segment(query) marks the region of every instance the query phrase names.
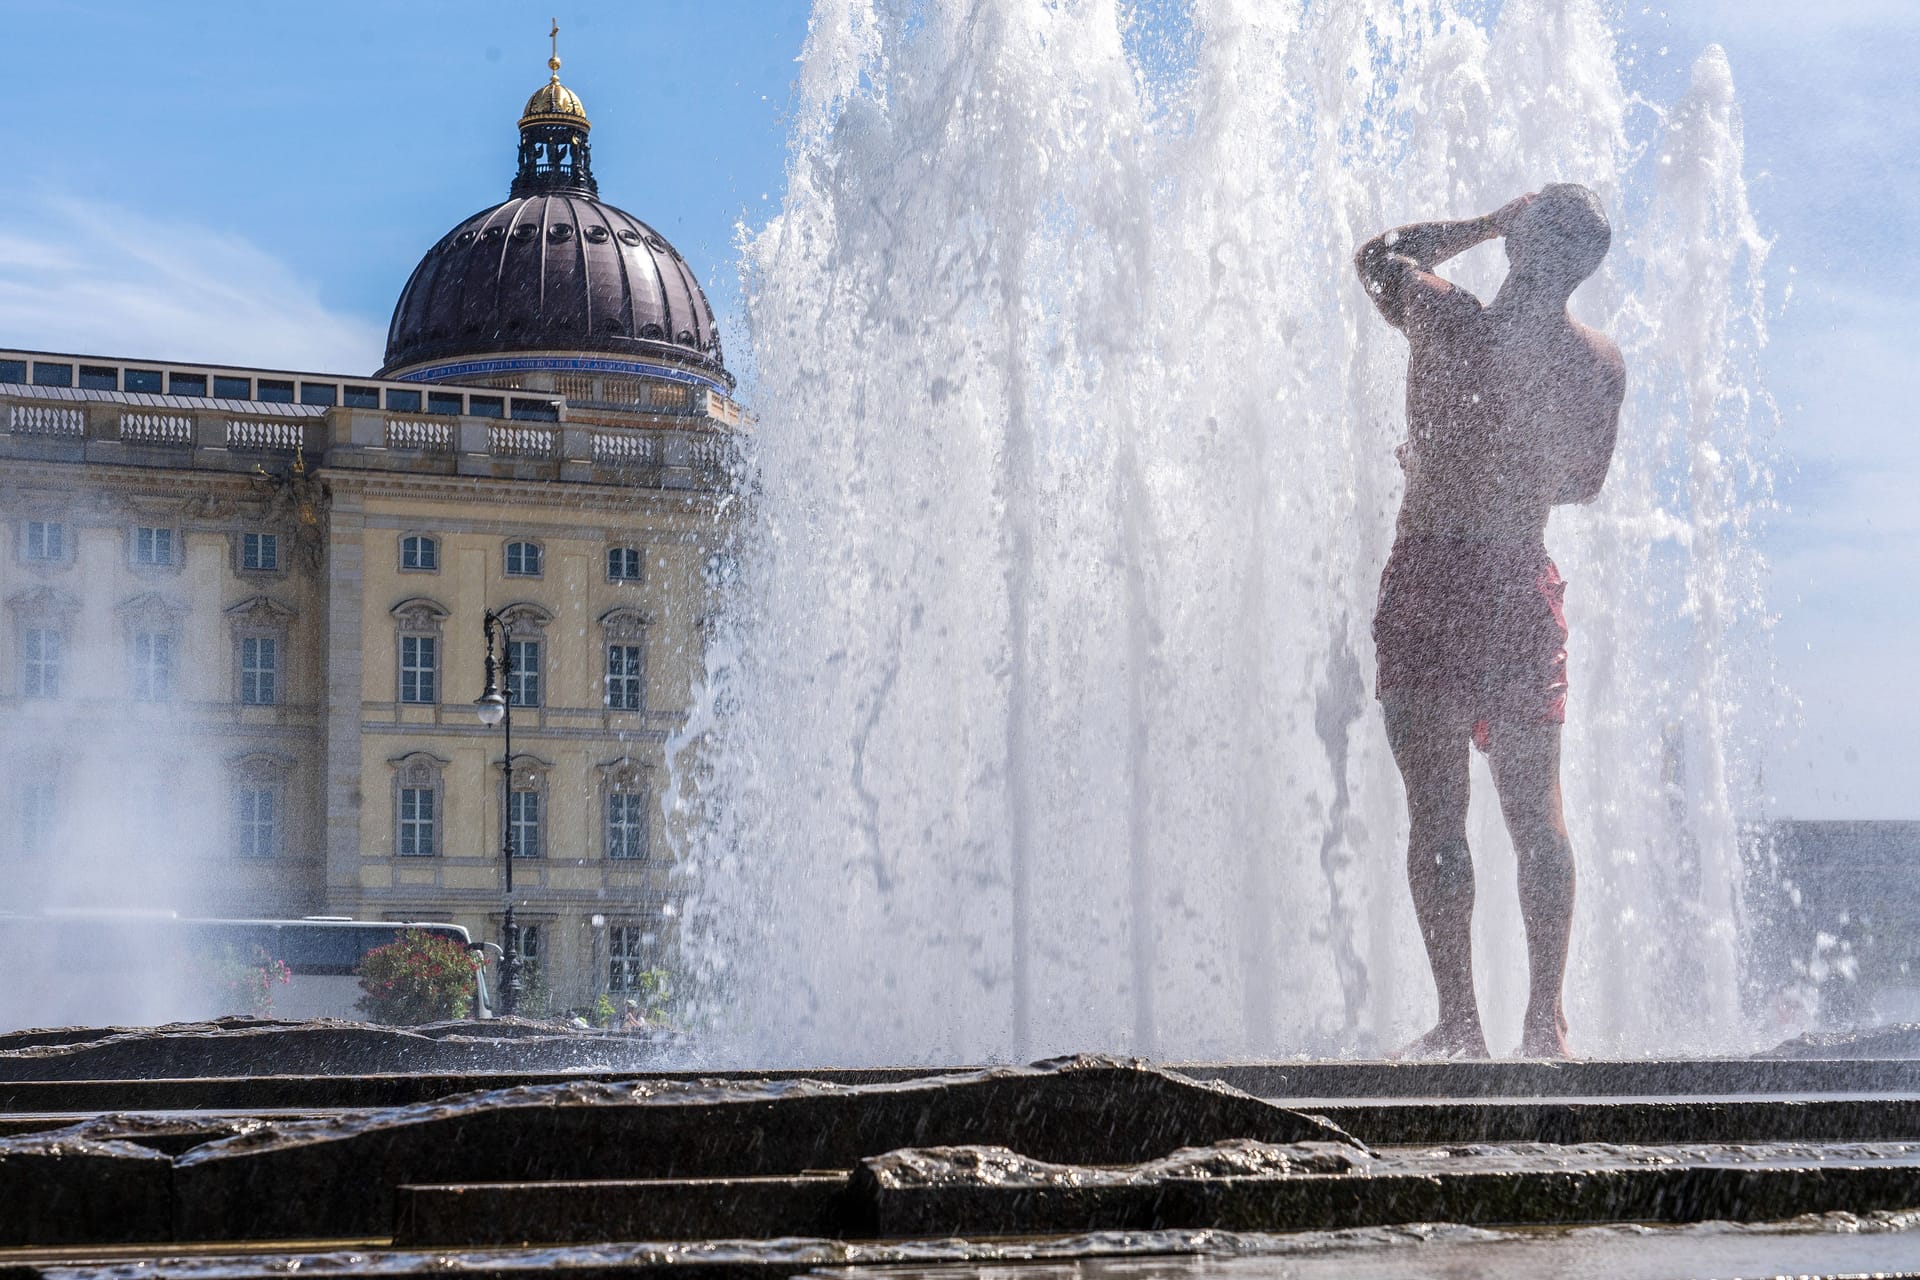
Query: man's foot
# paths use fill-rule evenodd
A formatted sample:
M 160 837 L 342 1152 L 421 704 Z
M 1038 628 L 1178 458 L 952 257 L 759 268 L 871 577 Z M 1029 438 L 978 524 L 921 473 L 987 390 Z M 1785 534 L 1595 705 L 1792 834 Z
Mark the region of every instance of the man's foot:
M 1391 1056 L 1396 1060 L 1470 1059 L 1486 1059 L 1490 1056 L 1483 1032 L 1478 1025 L 1454 1025 L 1443 1022 Z
M 1531 1059 L 1567 1059 L 1573 1057 L 1567 1039 L 1567 1025 L 1564 1013 L 1556 1010 L 1550 1019 L 1536 1019 L 1529 1014 L 1523 1030 L 1523 1038 L 1516 1056 Z

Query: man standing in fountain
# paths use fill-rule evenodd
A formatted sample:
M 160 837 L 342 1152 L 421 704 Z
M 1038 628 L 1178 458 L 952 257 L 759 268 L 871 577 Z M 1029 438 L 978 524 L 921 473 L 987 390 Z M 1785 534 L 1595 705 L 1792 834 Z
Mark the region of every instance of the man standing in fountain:
M 1377 691 L 1411 811 L 1407 874 L 1438 994 L 1439 1024 L 1407 1049 L 1406 1056 L 1488 1056 L 1473 985 L 1471 946 L 1474 874 L 1466 837 L 1470 740 L 1485 751 L 1514 848 L 1531 975 L 1521 1055 L 1556 1058 L 1568 1055 L 1562 993 L 1574 899 L 1574 865 L 1562 812 L 1558 759 L 1567 690 L 1563 584 L 1543 542 L 1551 506 L 1595 498 L 1610 467 L 1625 374 L 1617 346 L 1568 315 L 1568 297 L 1605 257 L 1611 231 L 1596 196 L 1584 187 L 1560 183 L 1473 220 L 1417 223 L 1377 235 L 1356 253 L 1356 267 L 1375 306 L 1410 341 L 1406 441 L 1397 451 L 1407 481 L 1373 626 L 1378 658 Z M 1490 305 L 1432 273 L 1435 266 L 1493 237 L 1503 237 L 1510 270 Z

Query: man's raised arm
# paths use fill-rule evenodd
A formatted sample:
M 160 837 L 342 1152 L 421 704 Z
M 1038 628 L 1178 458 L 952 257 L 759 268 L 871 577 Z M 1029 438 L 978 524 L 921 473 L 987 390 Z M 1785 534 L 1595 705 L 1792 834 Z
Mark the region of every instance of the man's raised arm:
M 1511 201 L 1492 214 L 1469 219 L 1414 223 L 1386 231 L 1365 242 L 1356 252 L 1354 264 L 1372 301 L 1390 323 L 1404 328 L 1409 304 L 1422 293 L 1450 292 L 1451 286 L 1431 273 L 1433 267 L 1488 240 L 1503 235 L 1534 196 L 1528 194 Z

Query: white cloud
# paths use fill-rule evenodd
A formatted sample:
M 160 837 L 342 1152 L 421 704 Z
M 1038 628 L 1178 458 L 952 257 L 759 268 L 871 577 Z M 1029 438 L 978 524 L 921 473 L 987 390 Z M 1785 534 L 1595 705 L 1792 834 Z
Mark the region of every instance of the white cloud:
M 385 332 L 375 321 L 327 308 L 312 282 L 301 279 L 273 255 L 243 238 L 191 224 L 166 222 L 129 210 L 61 195 L 22 196 L 9 231 L 0 232 L 0 346 L 122 357 L 139 357 L 334 372 L 370 372 L 380 364 Z

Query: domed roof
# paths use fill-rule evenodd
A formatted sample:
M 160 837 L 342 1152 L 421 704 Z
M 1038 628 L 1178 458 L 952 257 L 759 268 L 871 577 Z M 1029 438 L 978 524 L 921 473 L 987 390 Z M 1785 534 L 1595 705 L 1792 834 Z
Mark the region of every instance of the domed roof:
M 528 100 L 520 121 L 520 125 L 550 121 L 569 122 L 584 130 L 591 127 L 585 113 L 584 104 L 575 93 L 559 82 L 557 74 L 550 82 L 536 91 Z
M 662 236 L 634 216 L 585 194 L 555 192 L 512 197 L 463 221 L 438 242 L 415 269 L 394 310 L 381 377 L 423 363 L 494 353 L 528 351 L 605 353 L 695 369 L 730 385 L 709 303 L 685 260 Z
M 731 390 L 711 309 L 686 260 L 656 231 L 631 215 L 599 200 L 591 163 L 587 118 L 579 98 L 559 82 L 557 50 L 551 80 L 530 98 L 520 123 L 519 167 L 508 199 L 463 221 L 439 240 L 416 267 L 395 306 L 381 376 L 404 375 L 425 380 L 474 374 L 476 357 L 538 352 L 552 359 L 505 361 L 501 368 L 575 367 L 579 356 L 610 356 L 634 363 L 633 373 L 703 381 Z

